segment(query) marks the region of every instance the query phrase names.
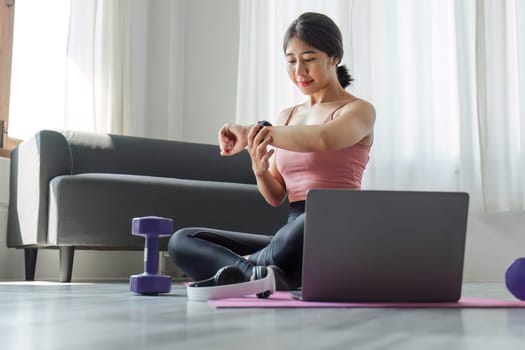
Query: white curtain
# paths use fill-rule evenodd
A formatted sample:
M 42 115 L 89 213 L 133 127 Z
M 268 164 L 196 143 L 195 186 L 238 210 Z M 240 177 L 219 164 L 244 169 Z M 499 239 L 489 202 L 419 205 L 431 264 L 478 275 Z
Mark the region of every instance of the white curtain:
M 476 2 L 476 36 L 468 39 L 475 40 L 477 62 L 471 61 L 466 63 L 475 64 L 476 94 L 479 139 L 481 193 L 484 205 L 488 211 L 521 209 L 525 207 L 524 197 L 525 193 L 525 7 L 522 0 L 492 1 L 487 0 Z
M 241 28 L 238 99 L 238 122 L 251 122 L 262 117 L 271 118 L 282 108 L 305 100 L 294 89 L 285 72 L 282 51 L 282 37 L 288 24 L 303 11 L 312 10 L 322 12 L 333 18 L 340 27 L 344 37 L 345 55 L 343 59 L 356 79 L 350 91 L 374 104 L 377 111 L 375 138 L 370 163 L 364 177 L 364 188 L 375 189 L 437 190 L 468 191 L 471 196 L 471 209 L 475 211 L 502 211 L 523 210 L 525 206 L 525 121 L 525 26 L 525 4 L 519 0 L 396 0 L 357 0 L 316 2 L 300 1 L 254 1 L 241 1 Z
M 71 6 L 68 37 L 67 54 L 66 85 L 64 125 L 66 129 L 116 133 L 126 133 L 126 116 L 129 111 L 129 76 L 129 59 L 130 45 L 128 33 L 130 24 L 128 3 L 124 0 L 98 1 L 71 0 Z
M 25 0 L 16 3 L 13 58 L 12 90 L 10 104 L 10 136 L 24 140 L 41 129 L 68 129 L 174 139 L 182 139 L 184 69 L 184 34 L 186 7 L 186 0 L 64 0 L 52 4 L 38 0 Z
M 69 34 L 66 109 L 66 128 L 170 139 L 182 139 L 184 70 L 184 21 L 186 0 L 159 0 L 155 1 L 137 0 L 72 0 Z

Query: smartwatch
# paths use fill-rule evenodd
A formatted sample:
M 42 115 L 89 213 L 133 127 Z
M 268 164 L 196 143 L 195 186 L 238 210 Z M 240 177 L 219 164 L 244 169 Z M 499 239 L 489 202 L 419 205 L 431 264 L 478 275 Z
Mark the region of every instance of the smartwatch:
M 257 130 L 256 134 L 257 136 L 257 133 L 261 130 L 262 130 L 263 127 L 267 126 L 271 126 L 273 125 L 269 122 L 265 120 L 260 120 L 259 122 L 258 120 L 256 124 L 260 126 L 261 127 Z
M 262 127 L 267 126 L 271 126 L 273 125 L 269 122 L 265 120 L 259 120 L 261 121 L 257 121 L 257 125 L 261 126 Z

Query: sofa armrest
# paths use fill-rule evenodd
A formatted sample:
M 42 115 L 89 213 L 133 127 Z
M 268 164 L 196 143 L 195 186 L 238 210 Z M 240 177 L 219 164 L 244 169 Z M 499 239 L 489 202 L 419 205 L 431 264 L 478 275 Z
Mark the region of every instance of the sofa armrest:
M 61 133 L 53 131 L 42 131 L 17 146 L 11 153 L 10 176 L 10 193 L 8 219 L 7 247 L 19 247 L 43 243 L 47 241 L 48 200 L 49 196 L 49 182 L 56 176 L 71 174 L 72 168 L 71 154 L 68 143 Z

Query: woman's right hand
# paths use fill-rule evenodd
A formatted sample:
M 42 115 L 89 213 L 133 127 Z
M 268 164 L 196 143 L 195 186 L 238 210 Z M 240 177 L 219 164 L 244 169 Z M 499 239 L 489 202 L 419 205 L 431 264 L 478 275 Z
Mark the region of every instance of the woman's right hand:
M 229 156 L 234 155 L 242 151 L 246 147 L 247 143 L 247 135 L 250 127 L 237 124 L 226 123 L 220 130 L 219 129 L 218 138 L 220 149 L 220 154 L 223 156 Z
M 273 137 L 271 136 L 273 128 L 272 126 L 262 127 L 256 123 L 249 131 L 247 137 L 247 147 L 251 160 L 253 173 L 256 177 L 257 185 L 260 192 L 267 202 L 274 207 L 281 205 L 286 196 L 286 188 L 284 182 L 275 165 L 275 161 L 270 160 L 275 151 L 274 147 L 270 147 L 273 143 Z
M 272 138 L 268 135 L 270 131 L 268 127 L 263 127 L 256 124 L 250 130 L 247 136 L 247 149 L 251 158 L 253 171 L 256 177 L 259 177 L 265 174 L 269 169 L 269 158 L 274 154 L 274 149 L 269 149 L 268 146 L 272 143 Z

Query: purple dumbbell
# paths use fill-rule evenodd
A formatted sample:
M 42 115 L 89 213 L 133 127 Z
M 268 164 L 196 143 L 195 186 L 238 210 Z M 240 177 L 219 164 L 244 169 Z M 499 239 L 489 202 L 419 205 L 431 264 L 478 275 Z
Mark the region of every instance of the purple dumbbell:
M 156 295 L 160 293 L 168 293 L 171 289 L 171 280 L 170 276 L 162 275 L 158 274 L 159 237 L 170 236 L 173 232 L 173 219 L 152 216 L 145 217 L 133 218 L 132 223 L 132 235 L 143 236 L 145 239 L 144 266 L 145 272 L 139 275 L 132 275 L 130 278 L 130 290 L 136 293 L 148 295 Z
M 517 298 L 521 300 L 525 300 L 525 256 L 517 259 L 510 265 L 506 271 L 505 278 L 505 282 L 508 290 Z

